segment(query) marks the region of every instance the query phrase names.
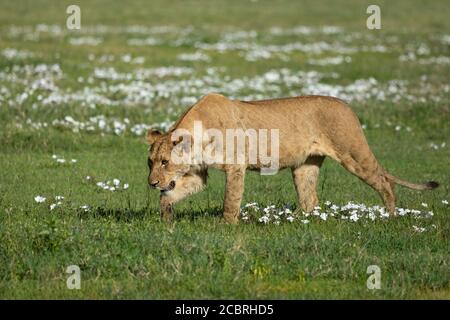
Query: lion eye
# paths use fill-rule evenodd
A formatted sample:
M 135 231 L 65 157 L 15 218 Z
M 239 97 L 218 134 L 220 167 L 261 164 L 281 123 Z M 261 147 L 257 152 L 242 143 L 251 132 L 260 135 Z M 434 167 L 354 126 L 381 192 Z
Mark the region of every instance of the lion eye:
M 168 164 L 168 160 L 162 160 L 162 162 L 161 162 L 163 166 L 166 166 Z

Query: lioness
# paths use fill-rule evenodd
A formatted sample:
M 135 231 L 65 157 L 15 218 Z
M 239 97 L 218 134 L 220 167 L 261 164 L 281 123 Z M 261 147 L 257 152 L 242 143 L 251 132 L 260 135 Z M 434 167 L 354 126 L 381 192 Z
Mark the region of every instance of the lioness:
M 414 184 L 395 177 L 382 168 L 369 148 L 357 116 L 346 103 L 336 98 L 324 96 L 305 96 L 270 100 L 250 101 L 231 100 L 221 95 L 212 93 L 207 95 L 186 111 L 167 133 L 163 134 L 154 130 L 148 130 L 147 139 L 151 146 L 148 159 L 149 173 L 148 182 L 151 186 L 160 190 L 160 210 L 163 219 L 171 220 L 173 216 L 173 205 L 188 195 L 200 191 L 206 184 L 208 167 L 214 167 L 224 171 L 226 175 L 226 188 L 223 211 L 225 220 L 231 223 L 238 223 L 241 203 L 244 188 L 245 169 L 260 170 L 265 166 L 260 162 L 248 163 L 248 141 L 246 143 L 244 163 L 206 163 L 205 161 L 196 163 L 178 162 L 173 161 L 173 156 L 183 150 L 195 141 L 174 136 L 174 132 L 180 129 L 194 136 L 194 121 L 200 121 L 205 129 L 213 128 L 224 133 L 228 129 L 277 129 L 279 134 L 278 163 L 280 169 L 291 168 L 300 207 L 305 212 L 312 211 L 319 202 L 316 192 L 319 170 L 326 156 L 335 160 L 378 192 L 391 216 L 395 214 L 395 204 L 394 185 L 398 184 L 417 190 L 429 190 L 437 187 L 438 183 L 432 181 L 425 184 Z M 211 139 L 206 138 L 199 144 L 204 148 L 211 144 Z M 184 147 L 178 150 L 174 149 L 184 140 Z

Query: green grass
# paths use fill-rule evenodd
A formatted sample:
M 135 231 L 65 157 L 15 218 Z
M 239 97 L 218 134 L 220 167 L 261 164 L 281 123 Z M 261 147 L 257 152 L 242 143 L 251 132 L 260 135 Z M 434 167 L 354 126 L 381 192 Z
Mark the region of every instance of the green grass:
M 27 120 L 50 123 L 67 115 L 81 121 L 97 115 L 120 119 L 127 118 L 133 123 L 153 123 L 167 119 L 174 120 L 186 107 L 172 97 L 158 99 L 151 105 L 110 106 L 100 103 L 93 109 L 73 101 L 55 106 L 42 106 L 36 95 L 47 91 L 38 91 L 22 104 L 7 105 L 8 98 L 0 102 L 0 298 L 165 299 L 255 298 L 294 299 L 324 298 L 403 299 L 449 299 L 449 238 L 450 234 L 449 207 L 440 201 L 449 198 L 450 160 L 450 94 L 441 88 L 449 83 L 450 65 L 423 65 L 412 62 L 399 63 L 398 57 L 407 45 L 425 43 L 431 48 L 431 56 L 448 55 L 448 48 L 436 39 L 450 33 L 449 6 L 445 1 L 382 1 L 382 31 L 365 30 L 367 1 L 326 2 L 262 1 L 244 3 L 240 1 L 134 1 L 130 2 L 78 1 L 82 11 L 82 26 L 97 25 L 193 26 L 195 31 L 188 36 L 190 43 L 177 47 L 164 43 L 154 46 L 128 46 L 127 39 L 149 35 L 106 34 L 100 46 L 71 46 L 67 40 L 72 36 L 82 36 L 73 31 L 67 35 L 55 37 L 45 34 L 36 42 L 8 36 L 9 25 L 34 26 L 41 23 L 65 27 L 65 9 L 70 1 L 6 1 L 0 1 L 0 49 L 15 48 L 36 53 L 33 58 L 9 60 L 0 55 L 0 72 L 8 72 L 13 65 L 59 64 L 64 76 L 55 83 L 61 91 L 79 91 L 89 84 L 76 81 L 80 76 L 87 78 L 96 67 L 112 67 L 121 72 L 133 72 L 137 68 L 167 66 L 192 67 L 198 76 L 205 74 L 205 63 L 178 61 L 177 54 L 197 51 L 191 44 L 197 40 L 214 44 L 225 30 L 257 30 L 259 44 L 334 41 L 334 35 L 268 37 L 267 32 L 273 25 L 281 27 L 334 25 L 343 27 L 346 31 L 375 36 L 374 44 L 395 36 L 398 40 L 387 53 L 359 52 L 352 54 L 352 63 L 333 66 L 307 65 L 308 55 L 294 51 L 289 62 L 274 58 L 249 62 L 235 52 L 207 52 L 211 59 L 209 66 L 225 67 L 225 74 L 233 78 L 251 77 L 279 68 L 304 71 L 337 72 L 341 77 L 324 79 L 324 83 L 346 85 L 358 79 L 374 77 L 381 85 L 392 79 L 408 80 L 410 91 L 423 89 L 422 74 L 429 77 L 426 82 L 441 100 L 386 102 L 372 100 L 351 103 L 363 123 L 367 124 L 366 135 L 372 149 L 383 166 L 395 175 L 413 181 L 438 180 L 442 185 L 434 192 L 419 192 L 397 187 L 397 207 L 421 209 L 424 201 L 434 213 L 433 218 L 420 220 L 408 216 L 372 222 L 311 219 L 309 224 L 264 225 L 256 222 L 227 225 L 221 219 L 224 184 L 223 173 L 211 170 L 207 189 L 179 203 L 176 208 L 177 218 L 173 225 L 160 223 L 158 213 L 158 193 L 147 187 L 147 147 L 143 136 L 75 132 L 52 126 L 36 130 L 25 124 Z M 350 200 L 370 205 L 382 204 L 377 194 L 329 158 L 322 167 L 318 192 L 320 199 L 343 205 Z M 297 203 L 290 172 L 284 171 L 275 176 L 247 175 L 244 203 L 255 201 L 263 205 Z M 88 175 L 99 181 L 115 178 L 130 184 L 128 191 L 113 193 L 103 191 L 84 179 Z M 67 290 L 65 267 L 75 264 L 81 268 L 81 290 Z M 368 265 L 377 265 L 381 268 L 382 288 L 373 292 L 366 287 Z M 53 211 L 33 200 L 36 195 L 65 197 L 64 204 Z M 0 88 L 6 88 L 14 99 L 28 87 L 0 77 Z M 143 65 L 125 64 L 118 57 L 125 54 L 146 57 Z M 90 53 L 115 55 L 117 59 L 108 63 L 87 60 Z M 54 153 L 79 162 L 73 165 L 57 165 L 51 157 Z M 121 82 L 95 79 L 91 86 L 99 87 Z M 428 144 L 444 142 L 445 147 L 434 150 Z M 279 96 L 288 95 L 292 89 L 282 86 Z M 424 226 L 428 231 L 414 233 L 413 226 Z M 364 39 L 353 39 L 349 45 L 365 44 Z M 89 213 L 78 208 L 86 204 L 92 208 Z M 167 34 L 165 39 L 177 38 L 178 34 Z M 150 79 L 144 82 L 156 83 L 164 80 Z M 399 132 L 394 129 L 397 124 L 403 126 Z

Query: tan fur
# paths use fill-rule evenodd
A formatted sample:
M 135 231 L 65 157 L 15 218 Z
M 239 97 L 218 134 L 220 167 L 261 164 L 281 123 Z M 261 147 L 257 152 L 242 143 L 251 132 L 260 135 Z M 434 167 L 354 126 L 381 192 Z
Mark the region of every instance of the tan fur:
M 395 202 L 394 187 L 396 183 L 415 189 L 423 190 L 435 188 L 438 184 L 433 182 L 423 185 L 414 184 L 397 178 L 389 174 L 380 166 L 368 145 L 357 117 L 347 104 L 337 98 L 321 96 L 306 96 L 271 100 L 251 101 L 243 101 L 231 100 L 219 94 L 208 94 L 188 110 L 166 134 L 150 131 L 147 138 L 151 146 L 149 158 L 153 164 L 149 178 L 149 184 L 159 181 L 157 186 L 161 189 L 161 214 L 163 218 L 171 220 L 173 215 L 172 208 L 173 204 L 188 195 L 201 190 L 206 182 L 207 168 L 206 164 L 190 165 L 177 165 L 170 162 L 170 155 L 175 143 L 171 141 L 171 133 L 176 129 L 185 129 L 192 133 L 194 121 L 202 121 L 204 129 L 217 128 L 225 134 L 225 129 L 279 129 L 279 160 L 280 169 L 291 168 L 294 181 L 301 209 L 307 212 L 319 204 L 316 189 L 320 166 L 326 156 L 338 161 L 349 171 L 371 186 L 380 194 L 390 214 L 395 214 Z M 224 217 L 226 221 L 234 223 L 238 222 L 246 169 L 260 170 L 261 164 L 216 164 L 211 166 L 226 172 L 226 189 L 224 203 Z M 170 188 L 171 181 L 177 182 L 175 188 L 169 191 L 164 191 Z M 161 164 L 162 159 L 169 162 L 165 166 Z

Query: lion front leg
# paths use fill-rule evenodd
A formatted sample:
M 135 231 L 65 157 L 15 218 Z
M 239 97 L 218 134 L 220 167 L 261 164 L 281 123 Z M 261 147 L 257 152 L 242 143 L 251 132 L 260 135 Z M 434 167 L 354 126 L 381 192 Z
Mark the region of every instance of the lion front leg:
M 160 199 L 160 215 L 162 220 L 169 222 L 173 220 L 173 204 L 175 203 L 175 199 L 170 195 L 168 194 L 171 192 L 161 192 Z
M 295 188 L 297 193 L 299 205 L 301 209 L 305 212 L 309 212 L 313 211 L 315 206 L 319 205 L 319 200 L 317 196 L 316 188 L 318 183 L 319 173 L 320 168 L 323 162 L 324 158 L 323 156 L 310 156 L 302 166 L 292 169 L 292 175 L 294 180 Z
M 189 195 L 198 192 L 203 189 L 206 184 L 207 177 L 207 173 L 205 170 L 204 172 L 194 173 L 189 173 L 180 178 L 176 183 L 175 188 L 169 191 L 162 191 L 160 197 L 160 212 L 162 220 L 167 221 L 172 221 L 174 215 L 173 208 L 174 204 Z
M 239 166 L 231 166 L 226 169 L 226 188 L 224 202 L 224 218 L 226 222 L 235 224 L 239 222 L 240 208 L 244 190 L 245 167 Z

